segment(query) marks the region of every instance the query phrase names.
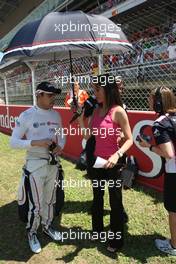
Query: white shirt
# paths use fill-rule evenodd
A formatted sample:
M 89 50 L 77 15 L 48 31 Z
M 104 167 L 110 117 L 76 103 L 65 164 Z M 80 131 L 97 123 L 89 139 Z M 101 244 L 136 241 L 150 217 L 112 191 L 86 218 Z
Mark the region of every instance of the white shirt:
M 174 23 L 172 27 L 172 32 L 175 33 L 176 31 L 176 23 Z
M 31 146 L 31 141 L 34 140 L 50 139 L 54 141 L 63 149 L 65 142 L 65 138 L 62 132 L 62 123 L 61 118 L 58 112 L 54 111 L 53 109 L 47 110 L 42 109 L 37 106 L 33 106 L 33 107 L 21 113 L 17 121 L 16 120 L 16 125 L 13 130 L 10 142 L 11 147 L 18 148 L 27 149 L 27 154 L 31 156 L 48 157 L 48 148 L 43 147 Z
M 176 45 L 170 45 L 167 49 L 167 50 L 169 53 L 169 59 L 175 59 L 176 57 Z

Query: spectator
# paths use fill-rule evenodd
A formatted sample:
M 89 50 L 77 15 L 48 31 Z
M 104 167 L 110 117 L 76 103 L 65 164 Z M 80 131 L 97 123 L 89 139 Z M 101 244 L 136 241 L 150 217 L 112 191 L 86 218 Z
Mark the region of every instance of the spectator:
M 124 58 L 122 54 L 120 55 L 119 56 L 119 64 L 122 66 L 124 63 Z
M 136 50 L 137 52 L 137 56 L 136 63 L 143 64 L 144 60 L 144 55 L 143 51 L 140 47 Z
M 0 105 L 4 105 L 5 103 L 5 101 L 4 100 L 0 98 Z
M 168 48 L 167 49 L 167 50 L 169 54 L 169 59 L 172 60 L 176 58 L 176 45 L 174 41 L 172 42 L 170 42 L 170 44 Z
M 161 52 L 160 57 L 161 61 L 162 59 L 163 61 L 168 59 L 168 53 L 166 52 Z
M 77 101 L 79 106 L 83 106 L 84 102 L 88 99 L 89 96 L 85 90 L 81 90 L 78 82 L 76 81 L 74 84 L 74 92 L 75 98 Z M 67 93 L 65 101 L 65 106 L 68 107 L 72 107 L 73 105 L 73 99 L 72 92 L 68 92 L 70 93 Z
M 90 69 L 91 74 L 96 76 L 97 74 L 98 76 L 99 67 L 98 69 L 98 64 L 94 62 L 91 62 Z M 106 59 L 107 59 L 107 58 L 106 57 Z
M 175 33 L 176 33 L 176 22 L 174 22 L 172 28 L 172 32 Z
M 108 6 L 110 9 L 113 5 L 113 1 L 112 0 L 108 0 Z
M 164 188 L 164 204 L 165 208 L 168 212 L 169 216 L 169 224 L 171 236 L 171 240 L 167 239 L 164 240 L 160 239 L 156 239 L 155 242 L 156 247 L 161 251 L 171 255 L 176 255 L 176 193 L 175 189 L 176 183 L 176 123 L 176 106 L 174 93 L 170 89 L 166 87 L 160 87 L 160 88 L 153 90 L 150 95 L 149 100 L 150 109 L 153 110 L 160 115 L 154 123 L 152 129 L 156 144 L 154 145 L 149 144 L 149 143 L 141 138 L 141 143 L 139 144 L 143 147 L 148 147 L 151 151 L 164 158 L 165 158 L 165 165 Z

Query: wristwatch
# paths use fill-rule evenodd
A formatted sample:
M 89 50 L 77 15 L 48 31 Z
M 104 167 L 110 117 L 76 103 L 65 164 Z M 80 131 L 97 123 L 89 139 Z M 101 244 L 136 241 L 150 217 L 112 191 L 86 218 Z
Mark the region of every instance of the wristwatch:
M 120 159 L 123 155 L 123 154 L 119 149 L 117 152 L 117 153 Z

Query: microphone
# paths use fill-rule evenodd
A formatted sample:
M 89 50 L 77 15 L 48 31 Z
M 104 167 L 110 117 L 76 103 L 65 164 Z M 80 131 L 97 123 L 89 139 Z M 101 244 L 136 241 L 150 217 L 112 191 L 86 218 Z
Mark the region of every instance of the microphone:
M 82 114 L 84 107 L 80 108 L 78 108 L 76 112 L 74 114 L 72 118 L 69 123 L 70 123 L 70 124 L 74 121 Z
M 75 121 L 82 113 L 84 109 L 84 117 L 89 118 L 87 117 L 91 116 L 95 108 L 97 107 L 98 103 L 95 97 L 94 96 L 90 96 L 84 103 L 85 104 L 81 107 L 78 107 L 72 118 L 69 123 L 71 124 L 74 120 Z

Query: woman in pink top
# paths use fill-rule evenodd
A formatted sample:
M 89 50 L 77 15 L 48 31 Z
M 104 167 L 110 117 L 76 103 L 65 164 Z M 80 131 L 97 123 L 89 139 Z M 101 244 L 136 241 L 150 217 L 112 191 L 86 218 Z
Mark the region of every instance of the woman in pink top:
M 110 76 L 107 74 L 98 76 L 98 82 L 93 85 L 95 95 L 99 106 L 94 112 L 90 124 L 90 130 L 83 129 L 85 139 L 89 139 L 91 135 L 94 135 L 96 141 L 94 155 L 96 157 L 100 157 L 107 160 L 103 168 L 91 168 L 90 172 L 92 180 L 93 192 L 92 219 L 92 224 L 93 234 L 92 238 L 96 238 L 98 233 L 101 240 L 101 232 L 103 232 L 104 227 L 103 223 L 104 197 L 105 182 L 107 182 L 109 193 L 109 198 L 111 210 L 110 215 L 110 230 L 107 234 L 109 244 L 107 248 L 109 252 L 114 252 L 122 248 L 124 238 L 123 227 L 124 225 L 122 200 L 121 183 L 119 172 L 118 160 L 131 146 L 133 142 L 131 131 L 127 115 L 122 106 L 122 102 L 119 93 L 114 76 Z M 121 131 L 123 132 L 125 139 L 123 146 L 119 146 L 120 136 Z M 85 128 L 84 123 L 83 114 L 79 119 L 80 128 Z

